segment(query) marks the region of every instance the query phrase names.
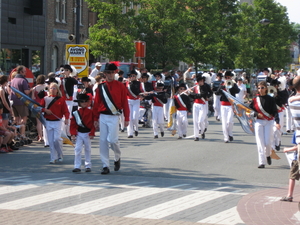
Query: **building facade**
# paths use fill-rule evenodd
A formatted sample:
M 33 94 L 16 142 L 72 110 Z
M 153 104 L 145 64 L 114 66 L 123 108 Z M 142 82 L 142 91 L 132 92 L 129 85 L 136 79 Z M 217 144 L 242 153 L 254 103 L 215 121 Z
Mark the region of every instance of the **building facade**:
M 83 44 L 88 37 L 89 17 L 90 14 L 88 10 L 87 4 L 84 0 L 54 0 L 49 1 L 45 0 L 2 0 L 0 9 L 1 13 L 1 33 L 0 46 L 1 50 L 0 59 L 0 64 L 3 74 L 9 74 L 12 69 L 19 65 L 24 65 L 37 74 L 46 74 L 56 69 L 60 65 L 65 63 L 65 48 L 66 44 L 71 44 L 76 42 Z M 76 31 L 76 6 L 77 1 L 81 2 L 80 3 L 79 37 L 75 37 Z

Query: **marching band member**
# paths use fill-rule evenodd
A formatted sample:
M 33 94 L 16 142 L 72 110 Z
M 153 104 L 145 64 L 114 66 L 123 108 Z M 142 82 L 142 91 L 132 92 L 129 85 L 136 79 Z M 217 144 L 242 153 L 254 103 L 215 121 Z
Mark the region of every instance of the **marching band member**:
M 67 107 L 65 100 L 61 95 L 58 85 L 55 83 L 51 83 L 49 87 L 49 96 L 44 97 L 41 101 L 41 105 L 44 107 L 43 112 L 45 112 L 46 126 L 47 137 L 49 142 L 50 152 L 50 164 L 56 163 L 56 161 L 61 162 L 63 161 L 62 143 L 61 134 L 62 118 L 65 117 L 65 124 L 69 124 L 69 118 L 70 114 Z
M 74 85 L 78 85 L 78 81 L 71 76 L 74 75 L 78 72 L 74 70 L 76 69 L 74 67 L 73 69 L 70 65 L 66 64 L 63 68 L 64 68 L 63 74 L 64 76 L 61 80 L 60 90 L 63 98 L 65 99 L 70 115 L 71 115 L 73 107 L 73 101 Z M 66 132 L 69 137 L 70 135 L 70 123 L 66 124 Z
M 268 90 L 266 81 L 262 81 L 258 83 L 258 96 L 254 98 L 252 102 L 250 103 L 249 107 L 255 111 L 255 116 L 257 116 L 257 119 L 254 124 L 255 134 L 258 152 L 259 164 L 258 168 L 265 168 L 265 162 L 267 158 L 267 164 L 271 165 L 271 158 L 270 156 L 272 148 L 273 133 L 273 129 L 274 119 L 275 119 L 277 129 L 280 129 L 279 119 L 275 99 L 267 94 Z
M 129 76 L 129 81 L 126 82 L 127 91 L 127 95 L 130 113 L 130 119 L 129 124 L 127 129 L 128 137 L 129 138 L 133 138 L 133 131 L 135 134 L 135 136 L 138 136 L 138 124 L 139 114 L 140 102 L 140 98 L 139 94 L 143 91 L 141 86 L 141 82 L 137 81 L 137 72 L 134 70 L 132 70 Z
M 220 121 L 221 115 L 221 104 L 220 100 L 221 94 L 218 94 L 216 93 L 222 82 L 223 73 L 218 73 L 215 81 L 212 83 L 213 99 L 214 116 L 215 116 L 217 121 Z
M 145 127 L 145 121 L 143 121 L 143 117 L 144 117 L 146 111 L 146 107 L 149 106 L 150 103 L 149 100 L 145 100 L 143 96 L 141 96 L 140 99 L 139 117 L 139 120 L 142 124 L 143 122 L 143 127 Z M 142 92 L 149 92 L 153 91 L 153 89 L 152 84 L 148 82 L 149 76 L 147 73 L 142 73 L 141 78 L 141 84 Z
M 211 78 L 209 73 L 203 73 L 205 74 L 201 75 L 205 77 L 204 82 L 204 86 L 206 86 L 207 94 L 206 98 L 205 99 L 205 103 L 207 114 L 206 112 L 205 122 L 204 120 L 205 124 L 205 127 L 204 132 L 206 132 L 209 124 L 208 119 L 209 105 L 209 101 L 210 103 L 209 99 L 213 94 L 211 87 Z
M 106 174 L 110 173 L 109 164 L 109 144 L 115 155 L 114 160 L 114 170 L 117 171 L 120 169 L 120 161 L 121 153 L 119 143 L 119 133 L 118 135 L 119 127 L 119 117 L 120 111 L 123 111 L 125 119 L 124 126 L 127 127 L 129 123 L 129 109 L 127 97 L 127 90 L 124 84 L 114 79 L 115 72 L 118 68 L 117 62 L 106 63 L 104 73 L 106 77 L 106 81 L 100 84 L 99 85 L 95 96 L 93 109 L 94 123 L 95 128 L 100 127 L 100 157 L 103 164 L 103 168 L 100 174 Z
M 225 83 L 222 84 L 224 85 L 220 85 L 219 89 L 216 94 L 221 94 L 220 100 L 221 102 L 221 109 L 222 127 L 224 138 L 224 142 L 227 143 L 230 141 L 233 141 L 233 115 L 234 113 L 231 105 L 224 93 L 223 94 L 222 89 L 229 92 L 232 96 L 235 96 L 235 94 L 239 93 L 240 90 L 236 84 L 232 79 L 233 75 L 231 71 L 226 71 L 224 77 L 225 75 Z
M 185 91 L 187 90 L 186 86 L 187 85 L 183 83 L 179 85 L 178 90 L 178 94 L 174 95 L 175 107 L 176 105 L 177 111 L 176 117 L 177 119 L 177 127 L 178 135 L 179 135 L 178 139 L 182 139 L 182 137 L 186 137 L 188 122 L 187 114 L 188 115 L 192 114 L 191 113 L 191 104 L 190 99 Z
M 285 103 L 287 100 L 288 99 L 285 100 L 285 98 L 282 92 L 279 92 L 278 85 L 281 83 L 277 80 L 279 79 L 273 79 L 270 84 L 273 85 L 268 87 L 268 94 L 272 97 L 274 97 L 278 113 L 278 115 L 280 123 L 280 127 L 283 128 L 284 124 L 284 117 Z M 277 150 L 278 152 L 280 149 L 281 141 L 281 137 L 283 132 L 282 129 L 277 129 L 276 124 L 274 121 L 273 132 L 274 130 L 274 137 L 272 145 L 272 148 Z
M 91 101 L 90 96 L 84 93 L 85 94 L 78 94 L 77 99 L 80 108 L 72 113 L 73 117 L 72 116 L 71 121 L 70 131 L 73 141 L 77 135 L 76 141 L 76 145 L 74 149 L 75 156 L 74 161 L 74 168 L 72 172 L 81 172 L 81 154 L 83 145 L 84 145 L 85 155 L 85 172 L 91 172 L 91 143 L 90 139 L 92 139 L 95 135 L 95 131 L 92 114 L 92 110 L 89 107 Z
M 199 141 L 199 134 L 200 132 L 201 136 L 203 140 L 205 137 L 205 132 L 204 134 L 205 128 L 205 119 L 207 115 L 207 109 L 205 101 L 208 92 L 207 87 L 204 83 L 205 77 L 204 78 L 200 72 L 196 77 L 197 81 L 197 85 L 192 91 L 190 95 L 194 100 L 193 109 L 193 116 L 194 136 L 194 141 Z
M 145 95 L 145 99 L 150 100 L 152 100 L 152 120 L 154 135 L 154 139 L 157 139 L 158 137 L 158 125 L 161 133 L 161 137 L 165 136 L 164 135 L 164 118 L 163 105 L 167 103 L 167 96 L 166 92 L 163 91 L 164 87 L 164 84 L 160 82 L 158 82 L 157 81 L 155 91 L 157 92 L 152 93 L 149 95 Z
M 286 132 L 288 133 L 293 132 L 295 128 L 291 113 L 290 107 L 289 105 L 289 101 L 286 106 Z M 295 95 L 296 95 L 296 91 L 293 85 L 293 79 L 291 79 L 288 83 L 288 96 L 291 97 Z

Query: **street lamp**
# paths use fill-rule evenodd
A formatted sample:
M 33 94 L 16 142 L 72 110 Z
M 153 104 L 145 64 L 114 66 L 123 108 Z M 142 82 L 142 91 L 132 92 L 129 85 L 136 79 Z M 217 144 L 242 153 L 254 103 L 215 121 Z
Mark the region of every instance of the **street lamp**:
M 272 22 L 268 19 L 264 19 L 266 18 L 263 19 L 259 21 L 262 25 L 267 25 L 271 23 Z

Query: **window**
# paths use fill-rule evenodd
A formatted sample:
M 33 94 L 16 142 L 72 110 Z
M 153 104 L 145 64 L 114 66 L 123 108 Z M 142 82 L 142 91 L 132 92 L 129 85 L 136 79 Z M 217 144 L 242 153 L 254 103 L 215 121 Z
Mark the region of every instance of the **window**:
M 56 22 L 60 22 L 60 0 L 56 0 L 55 4 L 55 8 Z
M 56 22 L 59 22 L 66 23 L 66 0 L 56 0 L 55 3 L 55 8 Z
M 66 23 L 66 0 L 62 0 L 61 5 L 61 21 L 62 23 Z

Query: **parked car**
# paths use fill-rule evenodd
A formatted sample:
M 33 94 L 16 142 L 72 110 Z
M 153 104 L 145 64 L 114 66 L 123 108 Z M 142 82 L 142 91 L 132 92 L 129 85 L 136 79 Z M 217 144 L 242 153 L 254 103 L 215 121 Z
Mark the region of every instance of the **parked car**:
M 124 71 L 124 75 L 123 75 L 126 79 L 128 76 L 128 75 L 130 72 L 131 71 L 138 66 L 137 63 L 127 62 L 120 62 L 119 65 L 120 63 L 119 69 L 123 71 Z M 103 72 L 105 68 L 105 64 L 108 62 L 101 62 L 102 65 L 100 71 Z M 95 68 L 95 63 L 93 63 L 90 65 L 91 71 Z

